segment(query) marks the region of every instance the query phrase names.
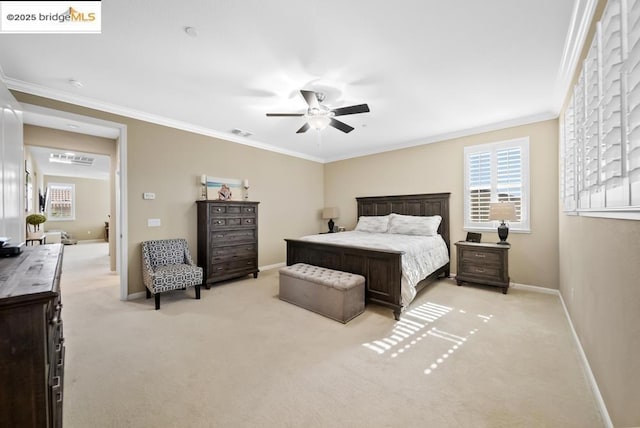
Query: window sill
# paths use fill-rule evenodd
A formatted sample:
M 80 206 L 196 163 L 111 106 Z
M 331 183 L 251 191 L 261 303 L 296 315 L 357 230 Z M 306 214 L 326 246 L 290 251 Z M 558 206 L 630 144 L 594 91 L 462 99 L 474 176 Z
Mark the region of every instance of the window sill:
M 487 233 L 497 233 L 497 226 L 495 227 L 480 228 L 478 227 L 464 227 L 463 230 L 468 232 Z M 531 229 L 523 229 L 521 228 L 519 229 L 509 227 L 509 234 L 514 233 L 519 234 L 517 233 L 527 234 L 531 233 Z
M 640 210 L 636 209 L 624 209 L 614 210 L 616 209 L 608 210 L 587 210 L 565 211 L 564 214 L 571 216 L 582 216 L 586 217 L 607 218 L 612 219 L 635 220 L 640 220 Z

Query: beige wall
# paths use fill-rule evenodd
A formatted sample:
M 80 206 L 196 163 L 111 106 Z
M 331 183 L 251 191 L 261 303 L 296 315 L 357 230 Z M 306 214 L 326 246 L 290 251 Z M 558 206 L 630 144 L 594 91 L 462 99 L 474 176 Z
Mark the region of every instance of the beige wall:
M 465 239 L 466 233 L 463 229 L 464 151 L 465 146 L 508 140 L 528 136 L 530 140 L 531 222 L 531 234 L 510 233 L 508 241 L 513 245 L 509 253 L 510 275 L 513 282 L 550 288 L 558 288 L 558 246 L 557 235 L 558 185 L 557 164 L 558 140 L 558 123 L 556 119 L 543 122 L 500 130 L 452 140 L 331 163 L 325 166 L 325 182 L 324 193 L 327 206 L 339 206 L 341 215 L 336 224 L 350 228 L 355 226 L 357 213 L 355 197 L 400 194 L 450 192 L 451 243 Z M 498 242 L 497 233 L 483 233 L 483 241 Z M 452 248 L 452 272 L 456 272 L 455 261 L 455 250 Z
M 111 216 L 110 234 L 114 236 L 117 212 L 116 207 L 116 193 L 115 189 L 117 164 L 117 149 L 115 140 L 111 139 L 58 130 L 29 125 L 24 125 L 24 137 L 25 151 L 31 146 L 45 147 L 71 151 L 78 151 L 90 153 L 106 155 L 110 157 L 109 203 L 109 210 L 108 212 Z M 116 271 L 116 240 L 112 238 L 109 242 L 110 268 L 112 271 Z M 36 164 L 37 177 L 39 185 L 43 185 L 43 179 L 40 167 Z M 38 190 L 34 188 L 36 195 Z M 87 238 L 77 238 L 80 239 L 89 239 Z
M 249 190 L 250 200 L 259 202 L 259 267 L 285 262 L 285 244 L 283 238 L 296 237 L 317 231 L 319 224 L 317 213 L 322 207 L 322 182 L 323 170 L 320 164 L 225 141 L 142 122 L 137 122 L 128 129 L 129 233 L 129 275 L 130 291 L 142 291 L 139 244 L 142 240 L 173 237 L 184 237 L 188 239 L 192 250 L 195 255 L 196 240 L 196 204 L 200 191 L 199 183 L 201 174 L 205 173 L 212 176 L 234 178 L 248 178 L 252 186 Z M 148 218 L 159 218 L 163 226 L 156 228 L 147 228 Z M 155 192 L 156 200 L 142 200 L 143 192 Z
M 613 423 L 614 427 L 638 427 L 640 423 L 640 340 L 640 221 L 621 220 L 572 216 L 559 212 L 559 242 L 560 290 Z M 582 58 L 586 58 L 586 51 L 592 40 L 595 24 L 600 18 L 607 1 L 600 0 L 583 51 Z
M 250 200 L 259 201 L 259 266 L 266 266 L 283 262 L 285 258 L 285 244 L 283 239 L 317 232 L 322 224 L 318 214 L 323 206 L 323 164 L 308 161 L 196 134 L 18 92 L 13 92 L 18 101 L 125 124 L 127 128 L 128 228 L 128 262 L 129 294 L 144 291 L 140 267 L 140 242 L 149 239 L 180 237 L 188 239 L 192 253 L 196 255 L 196 200 L 199 195 L 199 176 L 204 173 L 212 176 L 250 179 Z M 148 218 L 160 218 L 162 227 L 149 228 L 146 223 Z M 143 192 L 156 192 L 156 200 L 142 200 Z
M 110 212 L 110 185 L 109 180 L 103 180 L 44 175 L 45 188 L 50 183 L 56 183 L 73 184 L 75 187 L 75 199 L 76 203 L 75 212 L 75 220 L 71 221 L 56 221 L 48 220 L 44 225 L 46 231 L 53 230 L 63 230 L 71 235 L 76 239 L 81 240 L 104 239 L 105 229 L 105 221 L 108 221 L 108 216 Z

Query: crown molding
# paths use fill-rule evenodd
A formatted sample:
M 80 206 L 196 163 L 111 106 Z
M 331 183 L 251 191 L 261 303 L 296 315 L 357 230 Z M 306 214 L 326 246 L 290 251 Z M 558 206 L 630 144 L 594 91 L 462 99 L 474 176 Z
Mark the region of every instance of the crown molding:
M 0 77 L 10 89 L 63 102 L 148 122 L 245 145 L 260 149 L 324 164 L 359 157 L 371 155 L 454 139 L 502 129 L 534 123 L 557 118 L 559 113 L 553 112 L 548 112 L 480 126 L 392 145 L 381 148 L 376 148 L 351 152 L 336 157 L 322 158 L 280 148 L 265 143 L 249 140 L 230 133 L 226 133 L 176 120 L 151 114 L 141 111 L 84 97 L 6 77 L 0 67 Z
M 408 148 L 450 140 L 513 127 L 526 125 L 530 124 L 558 118 L 558 114 L 554 112 L 548 112 L 494 123 L 452 132 L 398 144 L 380 149 L 374 149 L 355 152 L 351 152 L 342 156 L 327 159 L 324 163 L 339 161 L 359 157 L 371 155 Z
M 575 0 L 571 21 L 566 37 L 561 61 L 556 82 L 556 88 L 554 92 L 554 111 L 559 114 L 563 106 L 567 94 L 574 77 L 587 35 L 597 7 L 598 0 Z
M 96 100 L 91 98 L 84 97 L 7 77 L 0 67 L 0 76 L 9 89 L 80 106 L 139 120 L 181 130 L 224 140 L 249 146 L 256 148 L 320 163 L 325 163 L 324 159 L 309 155 L 276 147 L 272 145 L 237 136 L 233 134 L 218 131 L 189 123 L 168 118 L 129 108 Z

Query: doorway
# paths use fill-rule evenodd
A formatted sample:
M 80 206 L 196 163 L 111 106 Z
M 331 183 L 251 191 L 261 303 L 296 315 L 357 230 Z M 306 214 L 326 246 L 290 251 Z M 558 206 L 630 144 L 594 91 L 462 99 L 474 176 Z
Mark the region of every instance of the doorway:
M 109 244 L 110 252 L 113 256 L 112 268 L 120 277 L 120 300 L 127 300 L 128 293 L 127 262 L 127 206 L 126 199 L 127 195 L 126 158 L 127 129 L 125 124 L 75 114 L 28 104 L 22 102 L 23 120 L 25 125 L 31 125 L 46 133 L 48 128 L 52 137 L 64 130 L 66 136 L 70 132 L 92 137 L 111 138 L 114 142 L 114 149 L 111 155 L 111 183 L 113 194 L 109 220 Z M 91 153 L 92 149 L 85 147 L 81 152 Z M 30 141 L 25 140 L 25 145 L 32 145 Z M 73 150 L 80 149 L 74 145 Z

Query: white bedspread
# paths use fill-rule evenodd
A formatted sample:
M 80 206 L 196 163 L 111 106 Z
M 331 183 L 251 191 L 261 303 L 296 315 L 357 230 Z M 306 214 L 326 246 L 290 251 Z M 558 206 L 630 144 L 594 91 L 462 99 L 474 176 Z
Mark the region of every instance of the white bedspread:
M 391 250 L 404 252 L 401 258 L 402 268 L 402 305 L 406 306 L 413 300 L 416 294 L 415 286 L 420 281 L 439 268 L 450 262 L 446 244 L 441 236 L 418 236 L 383 233 L 373 233 L 352 231 L 350 232 L 331 233 L 305 236 L 299 239 L 310 241 L 328 243 L 362 248 Z

